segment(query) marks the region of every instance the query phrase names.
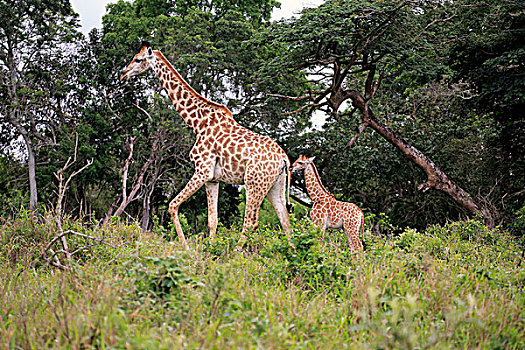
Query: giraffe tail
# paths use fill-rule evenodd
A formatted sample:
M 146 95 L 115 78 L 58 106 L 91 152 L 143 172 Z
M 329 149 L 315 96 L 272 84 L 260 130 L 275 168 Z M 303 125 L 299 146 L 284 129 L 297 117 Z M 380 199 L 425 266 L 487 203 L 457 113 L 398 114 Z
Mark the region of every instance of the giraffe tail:
M 291 175 L 290 168 L 289 168 L 287 160 L 284 160 L 284 166 L 286 169 L 287 175 L 286 198 L 286 203 L 287 211 L 289 212 L 293 212 L 293 207 L 290 201 L 290 195 L 291 179 Z
M 364 233 L 365 227 L 365 218 L 363 214 L 362 221 L 362 240 L 364 243 L 365 239 Z
M 365 240 L 364 232 L 365 228 L 365 217 L 363 211 L 361 210 L 362 217 L 361 222 L 362 239 L 363 244 Z

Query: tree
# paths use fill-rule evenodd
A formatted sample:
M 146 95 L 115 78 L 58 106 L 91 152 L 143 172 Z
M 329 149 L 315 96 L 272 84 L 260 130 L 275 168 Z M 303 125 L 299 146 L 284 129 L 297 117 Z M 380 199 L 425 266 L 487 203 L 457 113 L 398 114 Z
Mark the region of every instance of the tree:
M 525 35 L 525 3 L 521 1 L 498 1 L 486 0 L 476 2 L 467 7 L 468 1 L 461 1 L 466 5 L 459 8 L 457 26 L 461 39 L 453 43 L 448 57 L 454 80 L 467 83 L 470 91 L 469 98 L 463 101 L 464 107 L 474 110 L 486 119 L 494 121 L 495 131 L 486 144 L 487 153 L 492 155 L 490 172 L 495 180 L 490 185 L 494 199 L 492 203 L 507 217 L 522 207 L 525 196 L 525 125 L 525 43 L 523 39 Z
M 0 26 L 0 36 L 2 40 L 0 47 L 0 78 L 2 82 L 0 89 L 0 116 L 3 127 L 8 127 L 14 138 L 22 137 L 27 153 L 27 163 L 29 178 L 30 200 L 30 210 L 35 209 L 38 201 L 36 173 L 36 163 L 35 148 L 42 144 L 56 143 L 52 133 L 57 121 L 64 117 L 61 107 L 69 89 L 67 78 L 67 57 L 70 53 L 67 45 L 77 39 L 79 34 L 76 30 L 77 24 L 77 16 L 73 11 L 69 2 L 64 0 L 31 0 L 23 1 L 7 0 L 0 3 L 0 15 L 2 19 Z
M 435 37 L 447 33 L 441 27 L 448 28 L 449 17 L 443 15 L 446 5 L 440 2 L 400 1 L 328 1 L 316 9 L 305 10 L 299 18 L 281 22 L 269 28 L 259 42 L 271 42 L 280 54 L 274 58 L 268 58 L 268 63 L 261 72 L 261 79 L 284 76 L 290 71 L 302 71 L 308 79 L 302 86 L 303 94 L 296 96 L 280 96 L 285 99 L 304 102 L 297 111 L 322 110 L 335 119 L 355 115 L 356 110 L 361 114 L 361 121 L 355 136 L 348 142 L 351 146 L 368 126 L 390 143 L 426 174 L 426 181 L 418 186 L 419 190 L 437 189 L 447 194 L 460 206 L 472 213 L 482 215 L 489 226 L 494 224 L 492 214 L 458 185 L 425 154 L 408 142 L 387 124 L 379 119 L 374 110 L 382 110 L 376 99 L 381 93 L 380 86 L 386 82 L 404 83 L 406 89 L 428 82 L 447 72 L 441 61 L 437 59 L 439 51 Z M 349 101 L 352 106 L 345 107 Z

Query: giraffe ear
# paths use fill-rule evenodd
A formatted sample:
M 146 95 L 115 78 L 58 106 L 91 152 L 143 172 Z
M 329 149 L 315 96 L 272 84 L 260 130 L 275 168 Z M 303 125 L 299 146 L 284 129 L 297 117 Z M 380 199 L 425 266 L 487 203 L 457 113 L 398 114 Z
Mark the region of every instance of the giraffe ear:
M 316 157 L 314 157 L 316 156 L 312 157 L 309 159 L 309 163 L 312 163 Z

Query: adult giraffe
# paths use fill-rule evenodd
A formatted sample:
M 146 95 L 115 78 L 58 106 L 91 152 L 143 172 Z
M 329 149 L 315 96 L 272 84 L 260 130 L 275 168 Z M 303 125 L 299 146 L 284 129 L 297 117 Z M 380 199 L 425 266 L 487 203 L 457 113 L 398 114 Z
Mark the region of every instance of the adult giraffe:
M 219 181 L 231 184 L 244 184 L 246 191 L 246 206 L 242 234 L 240 242 L 244 240 L 247 231 L 255 229 L 258 225 L 259 210 L 265 195 L 269 198 L 278 216 L 282 226 L 289 238 L 290 224 L 286 206 L 285 193 L 290 181 L 289 157 L 273 139 L 258 134 L 243 127 L 234 120 L 231 112 L 226 106 L 212 102 L 197 93 L 181 76 L 159 50 L 152 50 L 148 42 L 143 42 L 139 53 L 134 56 L 130 64 L 125 68 L 120 80 L 126 80 L 149 69 L 153 69 L 180 116 L 196 135 L 196 141 L 190 153 L 190 158 L 195 166 L 195 173 L 180 193 L 170 202 L 169 209 L 176 231 L 184 249 L 188 248 L 187 243 L 178 218 L 178 210 L 181 204 L 201 187 L 206 186 L 208 206 L 208 225 L 210 236 L 215 236 L 217 225 L 217 212 Z
M 313 205 L 310 216 L 314 224 L 322 229 L 323 235 L 327 228 L 343 229 L 346 236 L 352 252 L 363 250 L 363 246 L 359 236 L 359 230 L 361 227 L 364 241 L 364 215 L 357 205 L 350 203 L 336 200 L 333 194 L 328 191 L 323 185 L 320 179 L 317 169 L 313 163 L 315 157 L 309 158 L 301 154 L 298 159 L 292 165 L 291 170 L 295 171 L 304 169 L 305 182 L 308 194 L 312 201 Z

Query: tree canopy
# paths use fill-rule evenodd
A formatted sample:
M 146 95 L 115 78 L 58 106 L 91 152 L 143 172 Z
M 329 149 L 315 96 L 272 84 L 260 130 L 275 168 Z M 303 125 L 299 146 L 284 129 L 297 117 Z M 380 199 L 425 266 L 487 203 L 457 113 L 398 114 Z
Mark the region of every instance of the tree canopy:
M 0 44 L 0 143 L 4 149 L 0 157 L 0 192 L 5 214 L 22 203 L 63 208 L 65 213 L 108 220 L 114 215 L 136 218 L 146 228 L 155 225 L 170 226 L 166 203 L 183 187 L 193 172 L 188 156 L 195 137 L 177 115 L 155 77 L 146 74 L 126 85 L 117 81 L 121 69 L 128 63 L 142 40 L 148 40 L 163 53 L 196 91 L 214 101 L 227 105 L 242 125 L 276 139 L 293 161 L 301 153 L 317 157 L 316 163 L 324 184 L 340 199 L 355 202 L 371 215 L 386 213 L 394 226 L 422 227 L 467 215 L 482 215 L 488 224 L 511 224 L 519 217 L 525 193 L 524 134 L 525 7 L 521 1 L 471 0 L 445 1 L 387 0 L 327 1 L 319 7 L 306 9 L 294 17 L 273 22 L 270 15 L 279 2 L 272 0 L 212 1 L 155 0 L 119 1 L 108 5 L 101 30 L 95 29 L 82 40 L 75 14 L 67 0 L 30 1 L 5 1 L 1 5 Z M 228 226 L 240 221 L 240 190 L 226 185 L 220 197 L 220 221 Z M 203 190 L 181 208 L 190 230 L 197 233 L 205 230 L 206 197 Z M 293 177 L 293 194 L 304 199 L 302 178 Z

